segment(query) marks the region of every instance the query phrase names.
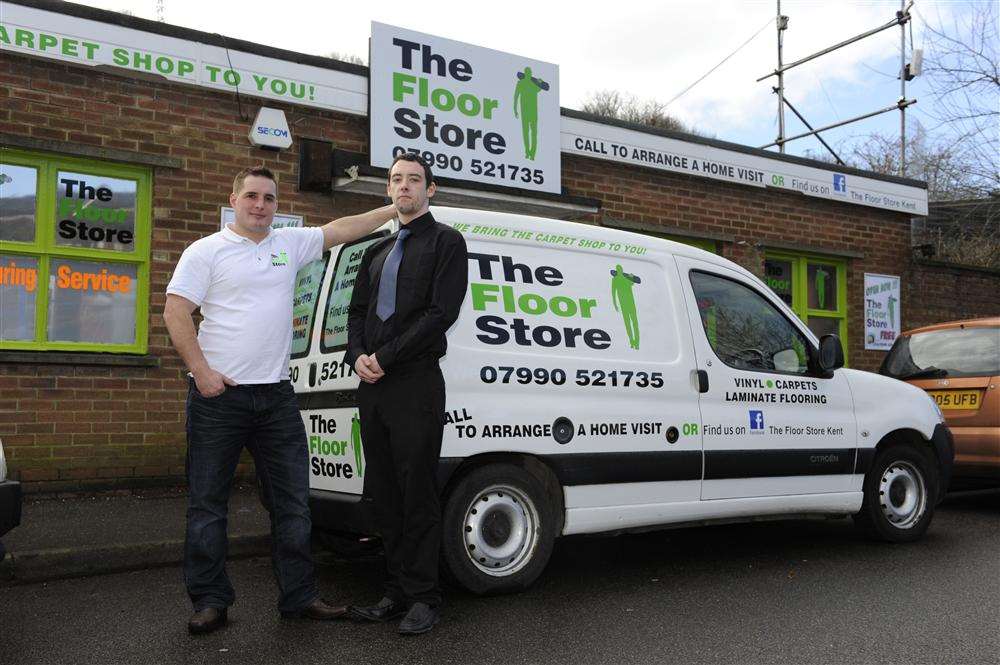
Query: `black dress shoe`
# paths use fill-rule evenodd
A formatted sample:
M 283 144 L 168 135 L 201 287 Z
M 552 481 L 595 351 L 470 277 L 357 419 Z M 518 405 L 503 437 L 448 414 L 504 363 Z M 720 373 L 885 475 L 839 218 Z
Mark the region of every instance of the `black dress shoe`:
M 210 607 L 196 612 L 190 619 L 188 623 L 188 629 L 190 634 L 204 634 L 212 632 L 224 626 L 227 622 L 227 609 Z
M 398 633 L 402 635 L 418 635 L 428 632 L 438 623 L 440 616 L 439 610 L 424 603 L 420 602 L 416 602 L 412 606 L 407 614 L 398 626 Z
M 406 608 L 402 603 L 383 597 L 377 605 L 364 607 L 352 606 L 348 607 L 347 611 L 350 618 L 361 621 L 384 622 L 403 616 L 406 612 Z
M 329 620 L 341 618 L 345 616 L 348 609 L 344 606 L 332 606 L 328 604 L 321 599 L 317 598 L 310 604 L 298 611 L 282 612 L 282 618 L 304 618 L 316 620 Z

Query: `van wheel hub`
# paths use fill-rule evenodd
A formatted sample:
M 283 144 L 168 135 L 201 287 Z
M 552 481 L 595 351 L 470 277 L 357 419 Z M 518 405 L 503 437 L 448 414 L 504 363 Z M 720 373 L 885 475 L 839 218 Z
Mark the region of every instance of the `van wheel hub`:
M 898 528 L 910 528 L 920 520 L 927 507 L 927 492 L 922 474 L 915 466 L 905 461 L 898 461 L 886 467 L 879 484 L 879 500 L 882 512 L 889 523 Z
M 527 495 L 515 487 L 500 485 L 494 485 L 481 491 L 466 509 L 464 524 L 464 539 L 467 553 L 474 566 L 483 572 L 495 576 L 504 576 L 512 574 L 524 566 L 530 559 L 538 544 L 539 534 L 539 511 Z

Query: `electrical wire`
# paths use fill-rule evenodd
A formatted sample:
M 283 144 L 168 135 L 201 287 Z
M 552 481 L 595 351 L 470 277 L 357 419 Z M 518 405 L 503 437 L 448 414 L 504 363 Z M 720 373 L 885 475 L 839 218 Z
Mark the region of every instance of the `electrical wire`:
M 821 79 L 814 73 L 812 74 L 819 85 L 828 103 L 833 111 L 835 116 L 838 121 L 842 119 L 837 108 L 830 97 Z
M 685 94 L 710 75 L 741 50 L 777 19 L 770 17 L 765 24 L 749 38 L 721 61 L 707 72 L 675 96 L 664 105 L 664 109 L 669 106 L 675 101 Z
M 239 116 L 241 121 L 245 122 L 249 121 L 249 117 L 245 116 L 239 91 L 239 85 L 237 84 L 234 88 L 235 96 L 237 103 Z M 223 41 L 223 45 L 226 55 L 228 64 L 230 70 L 235 72 L 231 61 L 230 52 L 227 39 L 224 35 L 219 34 Z

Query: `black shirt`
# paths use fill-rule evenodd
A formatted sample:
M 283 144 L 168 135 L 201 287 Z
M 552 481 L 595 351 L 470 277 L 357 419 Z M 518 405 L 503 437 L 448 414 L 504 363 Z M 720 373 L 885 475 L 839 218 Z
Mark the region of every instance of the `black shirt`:
M 398 269 L 395 312 L 384 322 L 375 314 L 382 267 L 398 236 L 393 234 L 368 248 L 359 267 L 350 305 L 348 323 L 348 346 L 344 359 L 352 368 L 361 354 L 374 354 L 381 368 L 388 373 L 391 369 L 440 359 L 446 352 L 445 333 L 458 317 L 467 288 L 468 272 L 466 243 L 461 234 L 449 226 L 436 222 L 429 211 L 403 226 L 412 233 L 404 241 L 403 255 Z

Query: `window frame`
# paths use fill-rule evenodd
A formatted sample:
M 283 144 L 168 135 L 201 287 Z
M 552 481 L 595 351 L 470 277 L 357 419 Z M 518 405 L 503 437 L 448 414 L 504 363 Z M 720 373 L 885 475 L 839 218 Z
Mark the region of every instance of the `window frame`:
M 847 260 L 813 253 L 804 253 L 765 249 L 764 260 L 785 261 L 791 263 L 792 303 L 789 307 L 808 329 L 809 316 L 838 319 L 837 333 L 841 340 L 846 367 L 849 361 L 847 343 L 848 335 L 847 284 Z M 834 268 L 837 288 L 836 309 L 832 310 L 813 309 L 809 307 L 808 292 L 808 268 L 810 264 Z
M 739 371 L 755 372 L 797 377 L 808 376 L 812 378 L 822 377 L 822 373 L 818 371 L 816 360 L 818 353 L 818 349 L 814 344 L 809 334 L 816 335 L 803 324 L 800 318 L 798 322 L 803 325 L 797 325 L 794 319 L 788 316 L 782 305 L 788 305 L 768 288 L 766 293 L 755 285 L 729 275 L 725 275 L 706 269 L 690 269 L 687 274 L 688 284 L 697 306 L 698 294 L 691 279 L 692 273 L 698 273 L 737 284 L 749 290 L 770 305 L 772 309 L 788 323 L 805 342 L 807 361 L 806 372 L 802 373 L 788 372 L 775 369 L 738 367 L 731 364 L 723 359 L 709 338 L 707 330 L 699 312 L 698 321 L 702 333 L 709 348 L 716 359 L 727 367 Z
M 32 257 L 38 259 L 38 284 L 36 296 L 33 340 L 0 340 L 0 350 L 104 352 L 113 353 L 144 354 L 148 351 L 151 235 L 152 225 L 152 173 L 151 168 L 55 154 L 4 147 L 0 156 L 2 162 L 36 169 L 35 239 L 31 242 L 0 240 L 0 254 L 22 257 Z M 130 265 L 136 266 L 135 342 L 130 344 L 58 341 L 47 341 L 52 259 L 59 259 Z M 80 173 L 95 173 L 112 178 L 136 181 L 134 240 L 132 252 L 56 245 L 58 175 L 59 170 Z

